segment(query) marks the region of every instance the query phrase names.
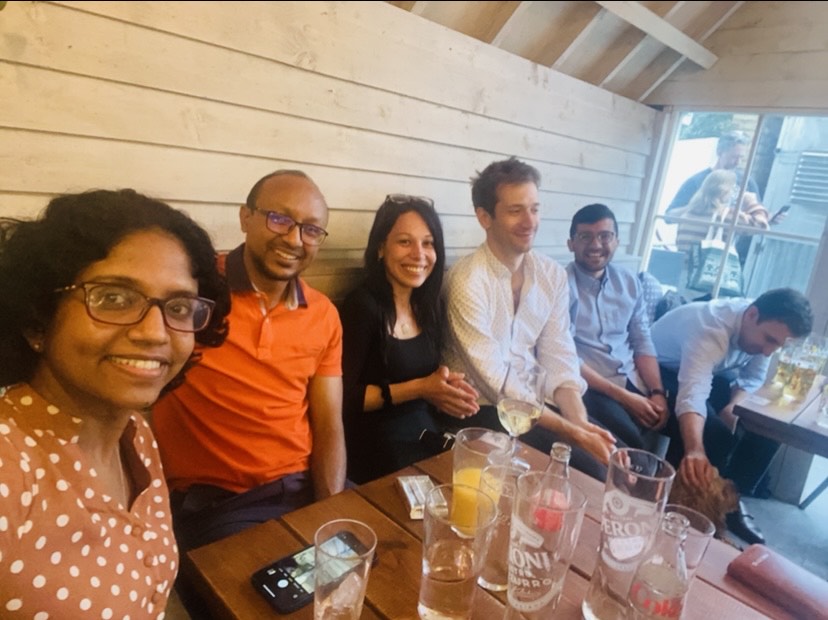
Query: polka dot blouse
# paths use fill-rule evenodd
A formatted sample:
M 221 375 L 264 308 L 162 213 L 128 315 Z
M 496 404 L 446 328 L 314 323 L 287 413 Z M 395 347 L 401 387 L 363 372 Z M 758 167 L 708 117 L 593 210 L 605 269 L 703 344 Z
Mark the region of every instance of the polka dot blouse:
M 121 448 L 129 464 L 137 495 L 130 510 L 106 493 L 97 475 L 78 446 L 78 430 L 82 420 L 60 412 L 24 384 L 0 390 L 0 619 L 28 618 L 38 620 L 74 618 L 127 619 L 163 618 L 165 606 L 178 567 L 178 552 L 172 532 L 167 486 L 163 478 L 156 443 L 144 418 L 134 414 L 121 439 Z

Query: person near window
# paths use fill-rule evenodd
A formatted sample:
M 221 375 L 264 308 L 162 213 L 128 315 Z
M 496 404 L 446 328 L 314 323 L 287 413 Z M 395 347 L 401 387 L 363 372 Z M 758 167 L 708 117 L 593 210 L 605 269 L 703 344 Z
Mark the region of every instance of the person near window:
M 611 262 L 619 243 L 617 221 L 611 209 L 602 204 L 590 204 L 578 210 L 573 216 L 567 244 L 575 259 L 566 266 L 570 291 L 570 318 L 576 350 L 581 361 L 580 372 L 589 387 L 582 398 L 589 414 L 610 430 L 629 447 L 658 451 L 659 432 L 668 419 L 667 402 L 651 337 L 647 305 L 639 278 L 623 267 Z
M 674 215 L 681 215 L 680 209 L 688 206 L 694 198 L 699 200 L 698 196 L 704 182 L 714 171 L 733 171 L 733 189 L 730 194 L 730 202 L 734 204 L 744 176 L 744 170 L 741 166 L 745 156 L 745 152 L 750 141 L 742 131 L 730 131 L 719 137 L 716 149 L 717 160 L 713 167 L 709 167 L 693 175 L 684 182 L 667 208 L 667 213 Z M 739 224 L 755 227 L 761 229 L 768 229 L 770 225 L 780 223 L 782 219 L 770 220 L 768 212 L 762 204 L 762 198 L 758 185 L 752 177 L 748 177 L 747 184 L 739 213 Z M 739 256 L 740 264 L 744 266 L 750 247 L 753 235 L 741 233 L 736 236 L 734 246 Z M 687 223 L 688 230 L 704 230 L 701 236 L 703 239 L 708 229 L 698 224 Z M 710 203 L 713 187 L 707 187 L 703 201 Z M 701 205 L 697 204 L 693 207 L 697 214 Z M 713 214 L 711 210 L 706 217 L 710 218 Z M 722 177 L 718 180 L 717 185 L 722 184 Z
M 722 476 L 733 480 L 742 494 L 751 495 L 766 471 L 779 446 L 778 442 L 744 430 L 733 412 L 736 405 L 748 394 L 762 386 L 765 381 L 771 355 L 790 337 L 805 337 L 812 330 L 813 316 L 809 302 L 800 292 L 784 288 L 767 291 L 754 300 L 735 298 L 689 303 L 671 310 L 654 323 L 651 330 L 671 410 L 675 412 L 666 427 L 671 439 L 667 457 L 676 467 L 684 483 L 702 490 L 713 478 L 713 467 L 717 468 Z M 750 543 L 764 542 L 764 538 L 740 504 L 739 511 L 727 516 L 729 530 Z
M 347 297 L 342 305 L 344 414 L 348 463 L 348 479 L 362 483 L 398 470 L 434 454 L 419 438 L 424 430 L 439 434 L 442 430 L 431 412 L 438 409 L 460 417 L 478 412 L 477 392 L 457 373 L 440 364 L 445 316 L 441 296 L 445 257 L 442 226 L 430 198 L 393 194 L 387 197 L 376 213 L 364 255 L 365 281 Z
M 184 213 L 129 189 L 115 191 L 99 190 L 56 197 L 37 220 L 1 220 L 0 225 L 0 388 L 0 607 L 5 618 L 76 618 L 79 614 L 102 618 L 153 618 L 162 617 L 179 564 L 170 515 L 168 492 L 154 438 L 144 414 L 162 392 L 178 382 L 195 361 L 194 344 L 215 348 L 225 339 L 230 300 L 226 286 L 214 263 L 214 249 L 207 233 Z
M 747 147 L 751 142 L 742 131 L 731 131 L 722 135 L 718 140 L 716 150 L 717 159 L 714 165 L 698 172 L 685 180 L 668 206 L 666 212 L 670 212 L 677 208 L 686 206 L 701 187 L 704 180 L 715 170 L 725 170 L 732 171 L 735 176 L 734 185 L 740 187 L 745 171 L 740 167 L 744 160 Z M 757 201 L 761 203 L 761 194 L 758 186 L 752 177 L 749 176 L 746 191 L 755 194 Z
M 732 222 L 734 211 L 731 205 L 734 193 L 738 191 L 735 172 L 728 170 L 715 170 L 706 177 L 700 187 L 687 206 L 675 209 L 666 217 L 667 221 L 677 222 L 676 245 L 678 250 L 689 254 L 692 247 L 705 239 L 713 226 L 724 226 Z M 759 203 L 755 194 L 748 192 L 743 195 L 742 207 L 736 212 L 737 224 L 764 230 L 769 229 L 769 215 L 767 209 Z M 715 221 L 720 224 L 710 224 Z

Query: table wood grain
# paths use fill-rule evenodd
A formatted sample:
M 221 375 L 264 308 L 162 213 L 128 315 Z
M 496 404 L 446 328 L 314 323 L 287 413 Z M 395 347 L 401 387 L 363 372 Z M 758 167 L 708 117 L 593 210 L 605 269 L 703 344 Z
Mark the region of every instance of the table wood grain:
M 316 529 L 325 522 L 337 518 L 353 518 L 369 524 L 378 535 L 378 562 L 371 570 L 362 619 L 415 620 L 422 563 L 423 521 L 410 519 L 395 484 L 398 475 L 428 474 L 437 483 L 450 482 L 452 453 L 446 452 L 393 474 L 325 499 L 288 514 L 281 519 L 258 525 L 241 533 L 189 552 L 182 560 L 182 576 L 196 587 L 219 619 L 247 620 L 285 617 L 289 620 L 310 620 L 313 615 L 312 604 L 286 616 L 279 616 L 253 588 L 249 580 L 254 571 L 311 543 Z M 726 575 L 727 564 L 740 552 L 724 543 L 713 540 L 689 592 L 683 620 L 710 620 L 714 618 L 793 618 L 771 602 Z M 603 484 L 573 469 L 570 477 L 588 496 L 588 507 L 572 566 L 566 578 L 561 602 L 555 614 L 556 619 L 580 619 L 582 601 L 596 563 L 600 536 L 600 518 Z M 473 616 L 474 620 L 498 620 L 504 616 L 506 595 L 477 588 Z M 544 469 L 549 457 L 523 445 L 521 455 L 535 469 Z

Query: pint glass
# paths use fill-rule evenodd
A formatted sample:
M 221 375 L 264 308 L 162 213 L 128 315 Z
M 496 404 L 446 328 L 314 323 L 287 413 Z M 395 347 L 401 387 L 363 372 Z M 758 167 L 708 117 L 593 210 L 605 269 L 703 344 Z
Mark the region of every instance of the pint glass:
M 583 616 L 588 620 L 620 620 L 626 617 L 627 597 L 637 566 L 648 550 L 658 529 L 675 473 L 674 467 L 654 454 L 641 450 L 625 448 L 618 450 L 611 455 L 603 499 L 601 534 L 598 562 L 582 605 Z

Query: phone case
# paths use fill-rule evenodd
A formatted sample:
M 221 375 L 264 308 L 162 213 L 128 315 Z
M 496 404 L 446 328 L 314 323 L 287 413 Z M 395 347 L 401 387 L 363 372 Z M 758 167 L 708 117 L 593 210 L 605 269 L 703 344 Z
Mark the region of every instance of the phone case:
M 816 620 L 828 620 L 828 588 L 823 580 L 776 552 L 760 544 L 750 546 L 728 565 L 727 573 L 744 584 L 765 596 L 798 617 Z
M 313 573 L 312 568 L 302 571 L 302 576 L 296 574 L 299 564 L 296 559 L 301 558 L 302 554 L 313 553 L 313 546 L 308 546 L 299 552 L 286 556 L 267 566 L 255 572 L 251 577 L 251 582 L 254 587 L 279 614 L 286 614 L 297 610 L 313 601 L 313 588 L 302 587 L 301 583 L 313 583 Z

